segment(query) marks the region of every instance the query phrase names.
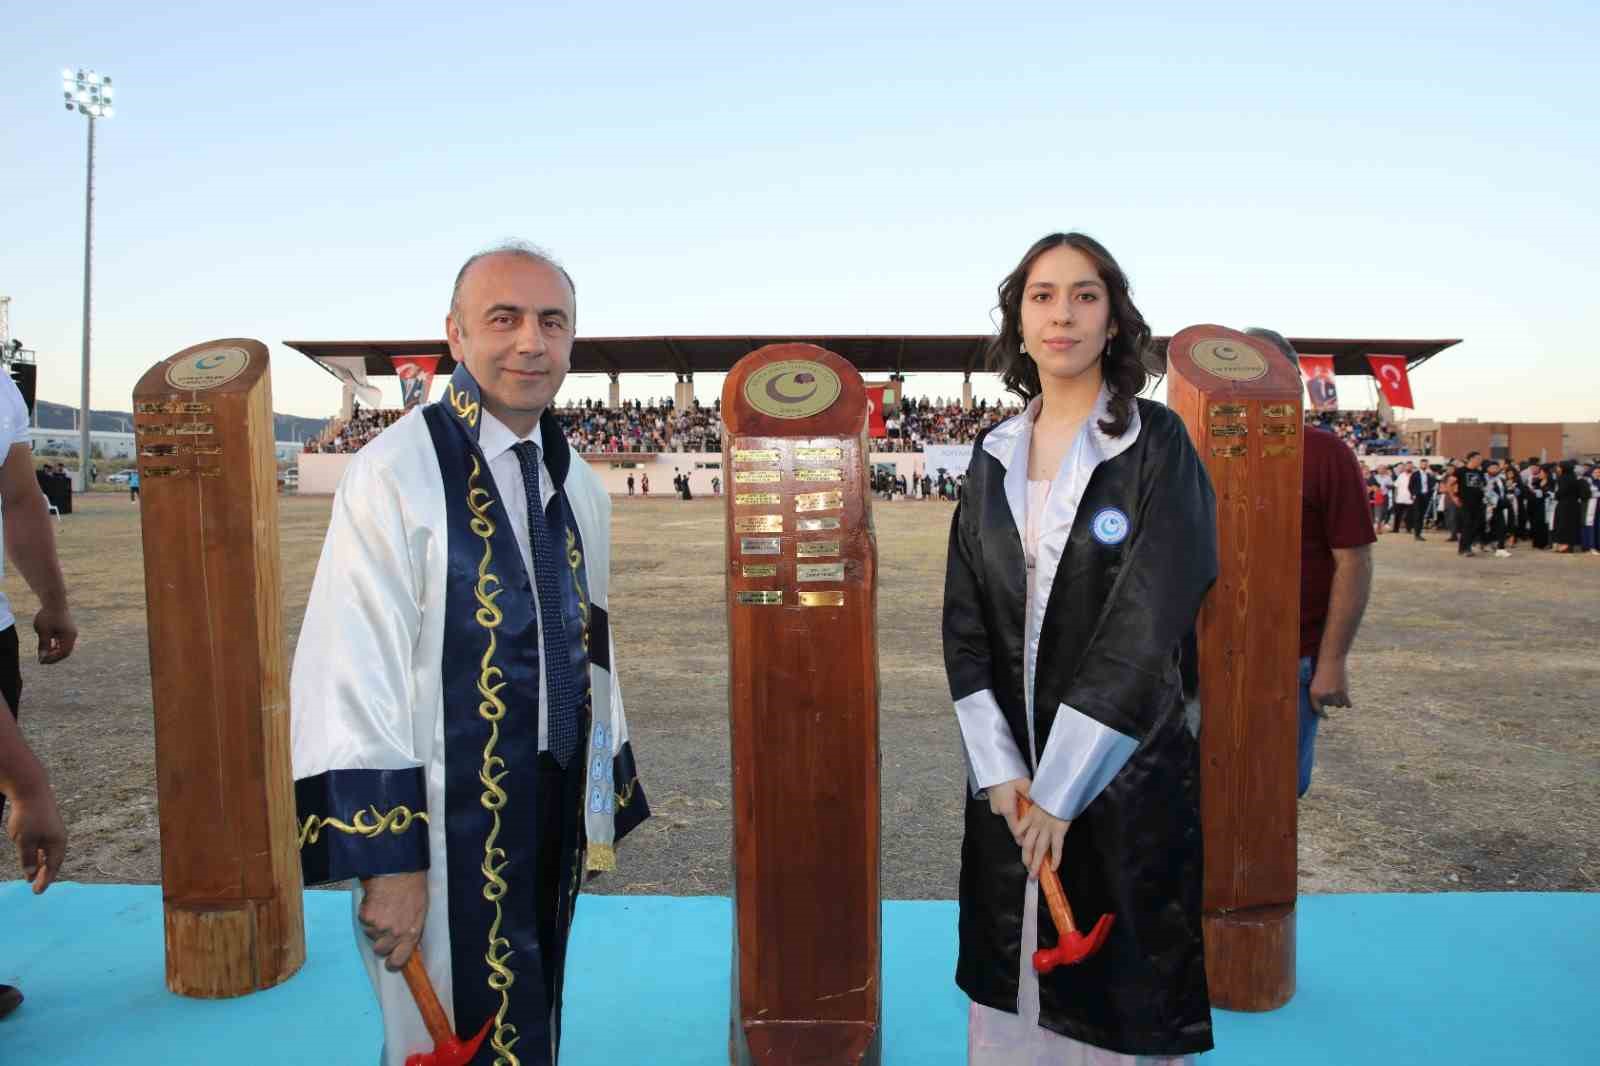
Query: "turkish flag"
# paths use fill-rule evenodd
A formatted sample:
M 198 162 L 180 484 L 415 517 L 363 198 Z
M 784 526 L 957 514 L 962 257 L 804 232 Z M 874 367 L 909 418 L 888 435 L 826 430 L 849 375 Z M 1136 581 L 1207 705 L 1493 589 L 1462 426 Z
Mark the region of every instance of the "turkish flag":
M 1305 380 L 1308 395 L 1313 409 L 1319 411 L 1338 411 L 1338 403 L 1333 361 L 1332 356 L 1311 356 L 1301 355 L 1299 361 L 1301 373 Z
M 439 355 L 427 356 L 393 356 L 392 360 L 401 383 L 403 405 L 406 410 L 427 402 L 432 380 L 439 360 Z
M 1410 388 L 1405 357 L 1389 355 L 1368 355 L 1367 358 L 1383 394 L 1392 406 L 1412 409 L 1414 405 Z
M 865 385 L 867 398 L 869 438 L 887 438 L 887 430 L 884 417 L 884 407 L 886 400 L 894 397 L 894 386 L 890 384 Z M 887 389 L 889 396 L 885 395 Z

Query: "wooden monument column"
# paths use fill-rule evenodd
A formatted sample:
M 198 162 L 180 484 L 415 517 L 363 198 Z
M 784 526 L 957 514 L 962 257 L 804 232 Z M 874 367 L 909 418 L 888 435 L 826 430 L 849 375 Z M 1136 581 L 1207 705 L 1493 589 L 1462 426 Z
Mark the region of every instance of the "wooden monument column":
M 281 615 L 276 468 L 267 348 L 256 340 L 226 339 L 191 347 L 149 369 L 134 390 L 155 736 L 168 988 L 179 994 L 209 998 L 235 996 L 276 985 L 296 972 L 306 958 L 288 735 L 288 697 Z
M 726 379 L 722 400 L 730 663 L 729 686 L 733 771 L 735 915 L 730 1059 L 739 1066 L 877 1066 L 881 1053 L 880 815 L 878 689 L 875 618 L 876 548 L 870 517 L 865 430 L 868 405 L 860 376 L 846 360 L 817 346 L 788 344 L 767 346 L 741 359 Z
M 1181 331 L 1168 343 L 1169 405 L 1182 417 L 1213 482 L 1217 498 L 1220 574 L 1200 613 L 1198 633 L 1201 718 L 1202 810 L 1205 860 L 1203 918 L 1207 973 L 1212 1003 L 1227 1010 L 1271 1010 L 1288 1002 L 1295 990 L 1295 910 L 1297 894 L 1297 788 L 1299 581 L 1303 425 L 1300 375 L 1271 344 L 1219 326 L 1199 325 Z

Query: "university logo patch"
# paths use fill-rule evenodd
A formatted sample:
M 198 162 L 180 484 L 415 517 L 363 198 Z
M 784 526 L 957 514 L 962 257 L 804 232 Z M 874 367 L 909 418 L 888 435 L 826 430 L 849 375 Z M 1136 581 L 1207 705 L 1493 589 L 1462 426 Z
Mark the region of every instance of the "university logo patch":
M 1104 508 L 1095 514 L 1091 524 L 1092 535 L 1101 543 L 1110 546 L 1119 544 L 1127 537 L 1129 526 L 1127 516 L 1118 508 Z

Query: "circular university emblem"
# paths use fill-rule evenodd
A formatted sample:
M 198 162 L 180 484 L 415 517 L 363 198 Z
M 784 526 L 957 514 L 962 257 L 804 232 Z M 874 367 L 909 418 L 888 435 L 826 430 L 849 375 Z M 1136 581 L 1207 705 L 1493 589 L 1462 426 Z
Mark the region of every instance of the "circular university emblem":
M 1191 350 L 1191 357 L 1197 366 L 1214 376 L 1231 381 L 1254 381 L 1266 375 L 1269 367 L 1262 355 L 1252 347 L 1242 342 L 1226 338 L 1211 337 L 1197 341 Z
M 1118 508 L 1104 508 L 1094 515 L 1091 525 L 1091 531 L 1094 537 L 1103 544 L 1110 546 L 1118 545 L 1126 538 L 1129 528 L 1127 516 Z
M 251 353 L 242 348 L 224 345 L 206 349 L 189 355 L 170 365 L 166 374 L 166 382 L 174 388 L 182 390 L 205 390 L 218 387 L 234 379 L 248 367 Z
M 760 368 L 747 379 L 744 388 L 746 401 L 759 412 L 782 419 L 797 419 L 811 417 L 829 408 L 841 394 L 841 383 L 837 374 L 826 365 L 808 360 L 785 360 Z

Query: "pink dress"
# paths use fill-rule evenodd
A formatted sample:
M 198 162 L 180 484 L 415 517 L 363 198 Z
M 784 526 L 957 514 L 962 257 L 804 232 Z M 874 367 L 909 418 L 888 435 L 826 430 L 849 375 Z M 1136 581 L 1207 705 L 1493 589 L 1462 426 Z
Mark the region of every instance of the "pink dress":
M 1014 1014 L 973 1003 L 969 1007 L 968 1066 L 1192 1066 L 1196 1056 L 1160 1057 L 1130 1055 L 1093 1047 L 1039 1026 L 1039 983 L 1030 961 L 1037 944 L 1039 894 L 1037 882 L 1028 881 L 1024 903 L 1019 970 L 1018 1012 Z M 1026 584 L 1028 600 L 1024 617 L 1031 617 L 1035 566 L 1040 527 L 1051 486 L 1050 481 L 1029 481 L 1027 488 L 1026 527 L 1022 541 L 1028 572 Z M 1043 737 L 1036 747 L 1043 748 Z

